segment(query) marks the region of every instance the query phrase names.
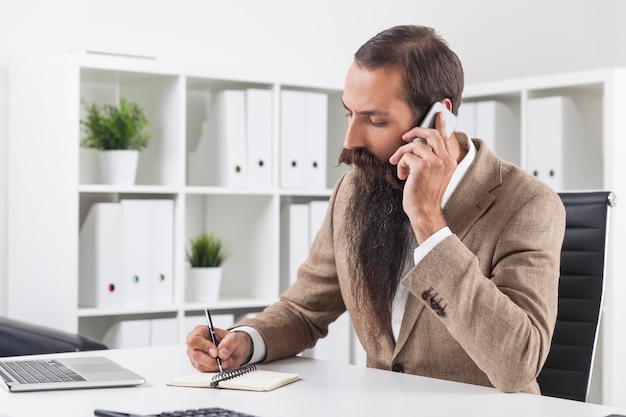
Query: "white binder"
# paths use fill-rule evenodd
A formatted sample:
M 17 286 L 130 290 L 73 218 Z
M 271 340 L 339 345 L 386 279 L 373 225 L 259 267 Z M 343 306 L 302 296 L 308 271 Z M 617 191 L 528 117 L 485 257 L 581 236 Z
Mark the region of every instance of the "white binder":
M 309 203 L 309 247 L 313 242 L 313 241 L 320 229 L 326 214 L 327 209 L 329 204 L 328 200 L 314 200 Z
M 519 133 L 519 121 L 514 112 L 504 103 L 493 100 L 481 101 L 475 103 L 475 137 L 482 139 L 487 145 L 492 150 L 501 158 L 514 163 L 519 164 L 520 158 Z
M 150 346 L 150 320 L 146 319 L 144 320 L 125 320 L 115 323 L 108 329 L 103 338 L 103 343 L 112 349 L 133 348 L 147 347 Z
M 213 185 L 229 187 L 246 187 L 248 183 L 248 174 L 246 140 L 246 121 L 245 90 L 223 90 L 216 94 L 212 103 L 208 125 L 211 137 L 211 141 L 214 145 L 214 157 L 205 163 L 214 163 L 217 169 L 215 173 L 216 177 Z
M 150 337 L 149 341 L 151 346 L 160 346 L 177 345 L 185 342 L 183 340 L 179 340 L 178 324 L 178 320 L 176 317 L 170 318 L 151 319 L 149 324 L 150 326 Z
M 467 134 L 471 138 L 478 137 L 475 133 L 475 108 L 476 106 L 474 102 L 462 102 L 458 110 L 456 131 L 463 132 Z
M 516 164 L 520 163 L 519 129 L 520 127 L 519 120 L 513 110 L 504 103 L 496 100 L 484 100 L 486 101 L 468 102 L 463 102 L 459 108 L 458 117 L 458 122 L 456 131 L 467 133 L 470 138 L 476 138 L 480 139 L 494 152 L 503 159 Z
M 327 186 L 326 182 L 327 170 L 327 147 L 328 125 L 328 98 L 326 94 L 321 93 L 307 92 L 305 95 L 305 101 L 304 146 L 304 188 L 309 189 L 324 190 Z
M 492 101 L 475 102 L 475 118 L 474 131 L 475 137 L 482 139 L 490 149 L 497 153 L 497 141 L 502 139 L 497 137 L 497 126 L 499 121 L 497 113 L 500 103 Z
M 602 182 L 601 147 L 599 138 L 594 138 L 585 124 L 584 119 L 571 98 L 564 96 L 552 96 L 554 97 L 533 98 L 528 101 L 528 141 L 527 146 L 528 164 L 528 170 L 555 190 L 597 188 Z
M 263 89 L 251 88 L 246 90 L 246 139 L 248 154 L 248 183 L 251 188 L 268 188 L 272 186 L 272 165 L 273 167 L 272 149 L 273 95 L 271 90 Z
M 150 302 L 150 280 L 151 270 L 150 266 L 151 256 L 151 248 L 150 239 L 152 223 L 151 218 L 151 202 L 147 200 L 121 200 L 122 212 L 122 292 L 123 306 L 147 306 Z
M 304 93 L 299 91 L 283 90 L 281 92 L 280 143 L 280 186 L 284 188 L 294 188 L 298 189 L 303 188 L 305 183 L 304 160 L 304 135 L 303 135 L 305 123 L 305 97 Z
M 282 90 L 281 96 L 280 173 L 281 187 L 286 188 L 311 189 L 326 189 L 328 105 L 327 95 L 322 93 Z
M 289 207 L 289 282 L 292 283 L 297 279 L 297 271 L 300 266 L 307 258 L 310 246 L 310 205 L 306 203 L 292 203 Z
M 112 307 L 122 305 L 122 250 L 121 246 L 122 238 L 122 213 L 121 206 L 116 203 L 96 203 L 91 206 L 80 230 L 79 239 L 79 302 L 80 306 L 101 307 Z
M 149 300 L 150 304 L 159 305 L 173 304 L 174 270 L 173 262 L 174 254 L 174 204 L 173 200 L 167 199 L 155 199 L 150 201 L 151 223 L 149 241 L 151 251 L 149 265 L 150 270 L 149 281 Z

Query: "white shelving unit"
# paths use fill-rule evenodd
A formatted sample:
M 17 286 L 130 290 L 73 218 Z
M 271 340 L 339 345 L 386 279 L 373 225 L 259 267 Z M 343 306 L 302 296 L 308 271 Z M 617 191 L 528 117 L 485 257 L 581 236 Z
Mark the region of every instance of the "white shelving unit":
M 544 156 L 562 170 L 561 176 L 568 179 L 577 178 L 579 180 L 562 182 L 562 187 L 554 187 L 558 191 L 568 191 L 594 189 L 604 189 L 614 191 L 620 201 L 626 194 L 624 159 L 626 155 L 626 125 L 622 122 L 626 111 L 626 69 L 611 68 L 597 70 L 509 80 L 471 85 L 465 87 L 464 102 L 477 102 L 494 100 L 504 105 L 515 118 L 509 122 L 506 143 L 498 143 L 497 153 L 532 172 L 538 152 L 540 156 L 542 149 L 531 148 L 536 142 L 529 137 L 529 102 L 535 98 L 564 97 L 572 102 L 580 119 L 571 121 L 585 131 L 584 135 L 571 134 L 564 138 L 559 155 L 554 154 L 553 137 L 546 135 Z M 593 378 L 591 400 L 617 406 L 626 406 L 623 393 L 626 389 L 626 359 L 623 354 L 626 349 L 626 306 L 621 301 L 621 296 L 626 293 L 626 265 L 620 255 L 626 245 L 626 236 L 622 233 L 626 228 L 626 218 L 623 214 L 622 202 L 613 208 L 610 223 L 609 250 L 607 257 L 607 270 L 600 336 Z M 558 114 L 545 117 L 545 130 L 550 131 L 548 124 L 559 123 Z M 560 165 L 557 161 L 561 156 L 564 160 Z
M 276 300 L 289 283 L 285 226 L 289 203 L 329 198 L 330 190 L 342 171 L 335 163 L 345 132 L 340 86 L 287 86 L 272 80 L 241 80 L 203 70 L 181 68 L 158 61 L 78 54 L 12 68 L 10 75 L 8 238 L 8 315 L 70 331 L 75 331 L 101 338 L 108 328 L 120 320 L 177 318 L 180 340 L 189 330 L 183 327 L 186 317 L 198 315 L 205 306 L 185 302 L 185 247 L 190 237 L 205 229 L 227 237 L 236 249 L 224 268 L 223 290 L 220 299 L 209 307 L 216 313 L 244 314 L 257 311 Z M 126 198 L 161 198 L 175 201 L 174 301 L 171 305 L 136 308 L 87 308 L 78 306 L 78 231 L 92 203 L 119 200 Z M 561 174 L 569 178 L 582 171 L 590 179 L 583 185 L 567 183 L 565 189 L 591 188 L 613 190 L 619 198 L 626 196 L 623 168 L 626 151 L 626 125 L 621 121 L 626 111 L 626 70 L 614 68 L 468 85 L 464 95 L 464 102 L 498 101 L 513 115 L 499 135 L 507 138 L 494 146 L 501 156 L 532 171 L 536 149 L 529 149 L 528 108 L 530 99 L 563 95 L 574 103 L 588 136 L 563 144 Z M 266 189 L 226 188 L 210 184 L 189 184 L 187 161 L 217 91 L 232 89 L 260 88 L 273 91 L 272 185 Z M 147 112 L 153 137 L 148 149 L 141 153 L 136 186 L 116 187 L 100 184 L 94 152 L 79 148 L 81 101 L 115 102 L 121 95 L 139 103 Z M 280 96 L 283 89 L 328 93 L 327 188 L 319 190 L 281 189 L 279 185 L 280 131 Z M 626 293 L 626 265 L 619 261 L 620 252 L 626 245 L 626 218 L 619 203 L 612 216 L 598 367 L 595 377 L 596 400 L 612 405 L 626 406 L 620 394 L 626 390 L 626 307 L 619 298 Z M 574 151 L 580 147 L 595 150 L 581 158 Z M 546 144 L 555 138 L 545 137 Z
M 8 287 L 8 315 L 14 317 L 102 339 L 108 329 L 118 321 L 169 318 L 177 318 L 178 340 L 182 342 L 190 329 L 185 327 L 185 318 L 200 315 L 206 306 L 215 314 L 226 313 L 238 316 L 260 310 L 276 300 L 289 281 L 288 271 L 281 267 L 281 253 L 289 246 L 280 240 L 281 217 L 289 211 L 284 209 L 294 200 L 328 199 L 331 187 L 342 172 L 335 162 L 342 143 L 345 130 L 340 88 L 286 85 L 266 80 L 240 80 L 214 76 L 208 71 L 182 68 L 151 60 L 83 54 L 70 54 L 43 61 L 17 66 L 10 72 L 10 151 Z M 174 201 L 173 304 L 111 308 L 83 307 L 78 304 L 79 270 L 79 230 L 91 206 L 98 202 L 115 202 L 127 199 L 170 199 Z M 200 135 L 202 123 L 207 121 L 212 98 L 222 89 L 265 88 L 273 93 L 272 186 L 262 189 L 221 187 L 209 183 L 190 185 L 187 163 L 190 151 Z M 328 95 L 327 186 L 320 190 L 280 189 L 278 180 L 280 92 L 284 89 L 321 92 Z M 147 149 L 140 153 L 136 185 L 121 187 L 101 184 L 95 151 L 80 147 L 82 101 L 116 104 L 120 96 L 136 102 L 146 111 L 152 138 Z M 225 263 L 219 301 L 208 305 L 185 302 L 186 248 L 190 238 L 204 230 L 214 232 L 227 240 L 232 254 Z

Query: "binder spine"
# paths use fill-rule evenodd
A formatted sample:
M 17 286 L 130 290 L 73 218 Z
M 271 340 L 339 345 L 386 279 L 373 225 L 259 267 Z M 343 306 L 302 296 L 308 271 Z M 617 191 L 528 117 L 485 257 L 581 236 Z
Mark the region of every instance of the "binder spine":
M 231 370 L 225 371 L 214 376 L 210 385 L 212 387 L 218 387 L 220 382 L 232 379 L 245 374 L 256 370 L 256 365 L 252 364 L 247 364 Z

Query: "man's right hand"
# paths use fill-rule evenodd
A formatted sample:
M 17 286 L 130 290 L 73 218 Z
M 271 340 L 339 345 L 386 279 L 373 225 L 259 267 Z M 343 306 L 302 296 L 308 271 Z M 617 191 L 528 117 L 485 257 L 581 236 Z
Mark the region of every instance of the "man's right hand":
M 215 333 L 218 346 L 214 345 L 211 340 L 209 330 L 206 325 L 198 325 L 188 334 L 186 342 L 187 346 L 187 354 L 194 368 L 203 372 L 218 372 L 219 370 L 216 358 L 219 356 L 222 362 L 223 369 L 231 369 L 242 365 L 245 360 L 249 357 L 252 347 L 252 341 L 250 336 L 246 332 L 230 331 L 216 328 Z

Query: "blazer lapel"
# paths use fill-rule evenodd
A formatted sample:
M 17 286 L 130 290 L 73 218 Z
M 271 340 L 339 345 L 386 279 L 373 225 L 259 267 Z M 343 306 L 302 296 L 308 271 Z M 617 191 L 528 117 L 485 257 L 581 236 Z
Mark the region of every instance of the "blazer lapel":
M 462 240 L 472 226 L 485 212 L 493 202 L 495 198 L 491 193 L 493 189 L 502 183 L 501 163 L 496 163 L 499 159 L 479 140 L 473 140 L 477 150 L 476 158 L 450 198 L 443 211 L 451 231 Z

